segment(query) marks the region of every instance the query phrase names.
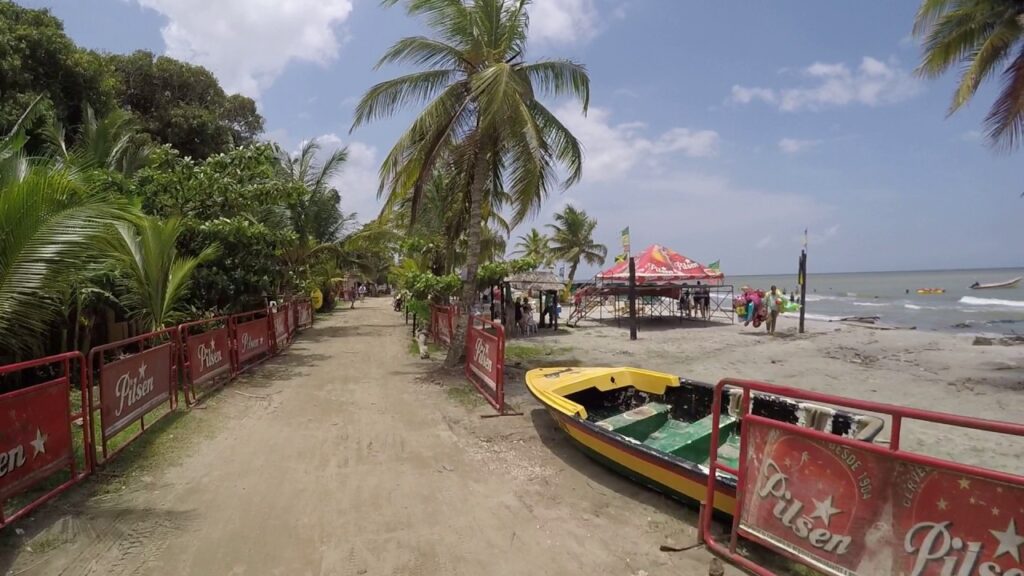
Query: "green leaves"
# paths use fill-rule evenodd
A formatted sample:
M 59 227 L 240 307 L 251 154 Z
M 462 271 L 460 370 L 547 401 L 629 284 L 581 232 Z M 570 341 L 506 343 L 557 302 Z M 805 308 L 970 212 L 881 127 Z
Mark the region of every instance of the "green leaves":
M 951 115 L 972 99 L 982 82 L 999 72 L 1008 59 L 1014 58 L 1001 72 L 1003 87 L 985 120 L 990 143 L 999 147 L 1012 148 L 1017 146 L 1024 135 L 1024 32 L 1024 4 L 1015 0 L 923 0 L 914 22 L 914 34 L 923 39 L 923 55 L 917 73 L 926 77 L 937 77 L 955 66 L 961 67 L 961 76 L 949 109 Z
M 554 216 L 555 223 L 548 225 L 552 232 L 551 249 L 553 254 L 557 259 L 565 261 L 570 267 L 568 282 L 573 282 L 578 265 L 582 261 L 592 265 L 598 265 L 603 264 L 607 256 L 607 247 L 594 241 L 593 234 L 597 224 L 596 220 L 589 218 L 586 212 L 571 205 L 567 205 L 565 209 Z

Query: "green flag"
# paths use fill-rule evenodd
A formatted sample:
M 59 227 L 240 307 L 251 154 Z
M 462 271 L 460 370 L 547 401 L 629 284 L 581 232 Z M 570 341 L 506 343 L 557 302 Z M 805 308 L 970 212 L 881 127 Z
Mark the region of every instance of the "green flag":
M 630 231 L 628 226 L 622 230 L 621 235 L 621 240 L 624 253 L 627 257 L 630 253 Z
M 720 260 L 716 260 L 708 265 L 708 268 L 712 270 L 719 270 L 720 268 Z

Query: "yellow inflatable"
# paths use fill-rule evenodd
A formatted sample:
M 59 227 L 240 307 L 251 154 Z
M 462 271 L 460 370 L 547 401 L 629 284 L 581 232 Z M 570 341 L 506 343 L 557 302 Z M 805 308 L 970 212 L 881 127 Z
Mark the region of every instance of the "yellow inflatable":
M 323 304 L 323 295 L 320 289 L 314 288 L 310 293 L 310 299 L 314 310 L 320 310 Z

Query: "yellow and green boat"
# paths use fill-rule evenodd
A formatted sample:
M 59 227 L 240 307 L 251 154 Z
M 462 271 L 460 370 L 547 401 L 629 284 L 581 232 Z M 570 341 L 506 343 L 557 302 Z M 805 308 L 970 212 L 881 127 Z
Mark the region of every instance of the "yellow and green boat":
M 526 384 L 532 395 L 545 406 L 558 425 L 585 454 L 619 473 L 668 495 L 686 501 L 705 501 L 712 432 L 713 385 L 682 378 L 669 374 L 633 368 L 556 368 L 531 369 L 526 375 Z M 751 402 L 751 413 L 836 434 L 871 441 L 884 425 L 879 417 L 847 412 L 807 403 L 800 403 L 768 394 L 754 393 Z M 741 423 L 735 416 L 739 407 L 740 391 L 726 389 L 730 400 L 723 403 L 719 426 L 718 460 L 735 468 L 739 457 Z M 717 479 L 716 510 L 732 515 L 735 505 L 736 478 L 721 472 Z

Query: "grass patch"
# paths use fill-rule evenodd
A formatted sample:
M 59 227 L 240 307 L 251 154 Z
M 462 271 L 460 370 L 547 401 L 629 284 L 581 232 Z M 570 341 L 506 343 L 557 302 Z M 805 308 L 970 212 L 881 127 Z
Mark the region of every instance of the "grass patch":
M 447 355 L 447 349 L 431 342 L 428 342 L 427 347 L 432 358 L 443 357 Z M 410 340 L 407 348 L 408 353 L 416 357 L 419 357 L 419 348 L 417 342 L 414 340 Z
M 567 347 L 558 347 L 543 345 L 520 343 L 508 343 L 505 349 L 505 356 L 507 360 L 526 362 L 550 358 L 556 358 L 560 356 L 565 356 L 572 349 Z
M 470 385 L 457 385 L 455 386 L 450 386 L 445 389 L 446 394 L 450 400 L 466 408 L 475 408 L 485 405 L 486 401 L 474 387 Z

